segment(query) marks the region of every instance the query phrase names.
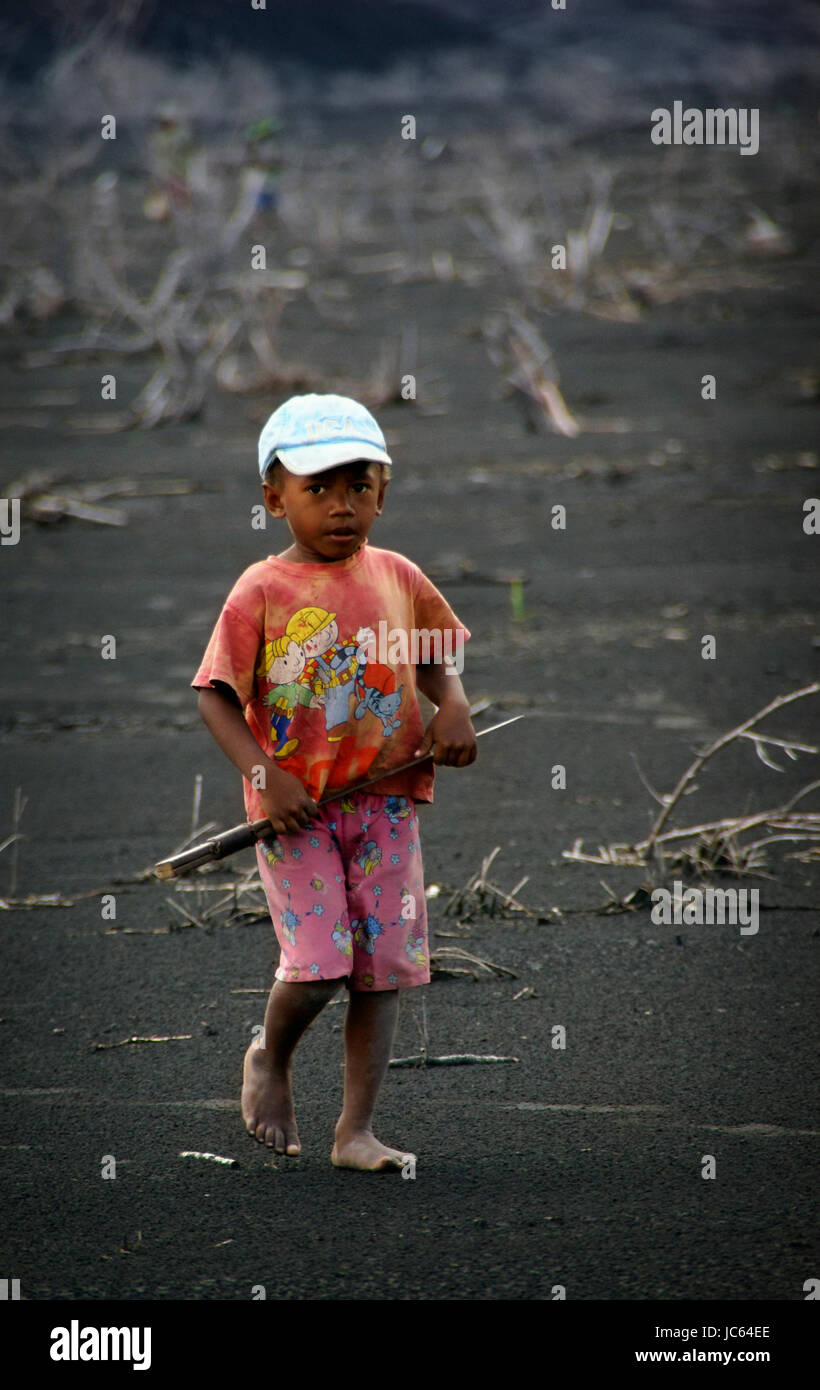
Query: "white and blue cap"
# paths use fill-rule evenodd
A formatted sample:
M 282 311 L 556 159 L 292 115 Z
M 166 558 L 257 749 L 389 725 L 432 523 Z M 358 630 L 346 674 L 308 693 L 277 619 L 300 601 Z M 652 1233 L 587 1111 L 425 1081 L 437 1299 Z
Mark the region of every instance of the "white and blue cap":
M 357 401 L 345 396 L 309 394 L 290 398 L 270 416 L 260 434 L 258 448 L 259 471 L 262 478 L 275 455 L 290 473 L 303 476 L 321 472 L 344 463 L 362 460 L 391 464 L 382 431 L 369 411 Z

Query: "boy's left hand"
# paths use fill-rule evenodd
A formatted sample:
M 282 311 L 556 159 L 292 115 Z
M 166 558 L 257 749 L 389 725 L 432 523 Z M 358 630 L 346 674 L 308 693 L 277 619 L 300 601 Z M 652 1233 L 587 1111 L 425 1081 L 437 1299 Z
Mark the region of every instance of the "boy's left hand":
M 435 744 L 433 759 L 435 764 L 462 767 L 471 764 L 477 757 L 476 735 L 469 716 L 469 706 L 460 702 L 450 705 L 442 704 L 432 719 L 415 755 L 423 758 Z

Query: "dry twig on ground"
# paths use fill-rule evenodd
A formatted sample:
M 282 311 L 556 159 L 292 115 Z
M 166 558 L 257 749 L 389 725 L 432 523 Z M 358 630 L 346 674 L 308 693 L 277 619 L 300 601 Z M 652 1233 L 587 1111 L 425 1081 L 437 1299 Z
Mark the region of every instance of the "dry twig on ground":
M 529 908 L 517 900 L 517 895 L 529 880 L 529 875 L 524 875 L 510 892 L 506 892 L 488 879 L 488 872 L 500 850 L 500 846 L 496 846 L 484 859 L 478 872 L 472 874 L 463 886 L 452 894 L 443 910 L 443 915 L 469 919 L 477 915 L 504 916 L 511 914 L 523 914 L 538 921 L 552 920 L 552 914 L 542 910 Z
M 764 765 L 776 771 L 785 771 L 772 757 L 776 751 L 795 762 L 799 754 L 820 755 L 820 747 L 795 739 L 783 739 L 761 734 L 754 726 L 774 711 L 797 700 L 820 693 L 820 681 L 774 699 L 761 710 L 708 745 L 683 772 L 672 792 L 659 798 L 662 807 L 645 841 L 599 846 L 597 855 L 584 854 L 580 838 L 562 857 L 579 862 L 646 867 L 652 857 L 663 874 L 667 861 L 681 868 L 690 868 L 702 874 L 721 872 L 738 875 L 764 873 L 768 846 L 788 840 L 808 844 L 808 854 L 820 837 L 820 812 L 793 809 L 807 796 L 820 788 L 820 779 L 809 782 L 782 805 L 743 816 L 733 816 L 677 829 L 665 829 L 674 808 L 693 786 L 696 775 L 722 749 L 739 740 L 751 741 Z M 743 834 L 760 826 L 776 832 L 747 843 L 740 841 Z M 689 841 L 686 845 L 666 850 L 674 841 Z
M 444 1066 L 503 1063 L 517 1063 L 521 1060 L 514 1056 L 485 1055 L 473 1054 L 454 1054 L 438 1056 L 431 1056 L 419 1054 L 403 1058 L 391 1059 L 388 1066 L 396 1068 L 432 1066 Z
M 537 407 L 539 417 L 546 426 L 567 437 L 574 438 L 580 433 L 580 426 L 570 412 L 559 389 L 559 375 L 553 352 L 532 323 L 514 305 L 508 305 L 504 316 L 490 318 L 482 328 L 492 361 L 505 372 L 505 378 L 509 385 L 520 392 Z
M 480 978 L 478 971 L 482 971 L 498 977 L 516 978 L 515 973 L 507 968 L 465 951 L 457 947 L 439 947 L 430 955 L 430 965 L 432 973 L 445 974 L 470 974 L 476 979 Z M 450 960 L 462 961 L 478 968 L 474 969 L 448 966 Z

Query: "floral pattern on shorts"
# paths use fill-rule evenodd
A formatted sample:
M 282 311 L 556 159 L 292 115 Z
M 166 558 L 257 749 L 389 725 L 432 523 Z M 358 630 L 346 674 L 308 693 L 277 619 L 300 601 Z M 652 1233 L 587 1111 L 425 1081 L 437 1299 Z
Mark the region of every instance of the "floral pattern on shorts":
M 360 792 L 322 808 L 303 831 L 257 842 L 257 861 L 281 952 L 276 979 L 290 981 L 347 977 L 350 989 L 379 990 L 404 988 L 426 983 L 430 980 L 426 910 L 418 821 L 414 804 L 409 798 Z

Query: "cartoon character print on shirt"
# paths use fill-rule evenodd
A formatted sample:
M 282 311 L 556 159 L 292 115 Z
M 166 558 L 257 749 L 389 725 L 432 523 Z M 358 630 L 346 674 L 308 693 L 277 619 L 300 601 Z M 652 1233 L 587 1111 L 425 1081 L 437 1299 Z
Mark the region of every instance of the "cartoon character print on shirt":
M 349 721 L 351 696 L 355 697 L 354 717 L 359 721 L 369 711 L 380 720 L 384 738 L 402 725 L 398 717 L 403 687 L 396 688 L 396 677 L 391 668 L 370 660 L 369 654 L 376 639 L 372 627 L 360 626 L 354 636 L 340 642 L 337 615 L 316 607 L 300 609 L 289 620 L 285 633 L 304 647 L 307 663 L 301 679 L 324 703 L 326 732 L 330 742 L 339 741 L 343 735 L 333 732 Z
M 306 655 L 303 647 L 287 633 L 265 643 L 263 658 L 256 672 L 273 686 L 264 697 L 264 703 L 271 709 L 271 726 L 275 758 L 286 758 L 299 747 L 299 739 L 288 737 L 289 726 L 298 704 L 318 710 L 323 702 L 320 693 L 312 691 L 298 680 L 306 666 Z
M 317 607 L 307 607 L 297 611 L 288 621 L 286 632 L 289 637 L 300 644 L 305 653 L 306 663 L 302 679 L 316 697 L 321 697 L 324 705 L 326 730 L 329 741 L 339 741 L 342 736 L 331 731 L 348 722 L 350 711 L 350 699 L 358 666 L 357 655 L 358 641 L 339 642 L 339 629 L 335 614 Z
M 401 721 L 395 717 L 401 703 L 401 689 L 388 695 L 384 695 L 372 688 L 363 688 L 363 696 L 356 707 L 355 714 L 356 719 L 361 719 L 368 710 L 375 714 L 382 721 L 384 737 L 389 737 L 393 729 L 401 727 Z
M 377 716 L 382 722 L 384 737 L 388 737 L 393 729 L 401 727 L 401 721 L 395 717 L 400 706 L 403 687 L 396 688 L 396 676 L 391 668 L 370 659 L 370 651 L 376 639 L 372 628 L 360 628 L 357 634 L 357 671 L 354 680 L 354 686 L 357 702 L 354 714 L 359 721 L 368 710 Z
M 267 635 L 257 663 L 261 703 L 270 711 L 270 732 L 273 756 L 302 778 L 309 772 L 315 758 L 322 756 L 314 741 L 324 725 L 324 735 L 330 746 L 348 739 L 341 763 L 336 753 L 337 779 L 361 777 L 376 755 L 373 738 L 387 738 L 402 726 L 401 710 L 403 690 L 393 669 L 374 660 L 376 636 L 372 627 L 362 626 L 343 641 L 338 614 L 314 605 L 293 611 L 283 629 Z M 352 722 L 365 721 L 364 742 L 355 740 Z

